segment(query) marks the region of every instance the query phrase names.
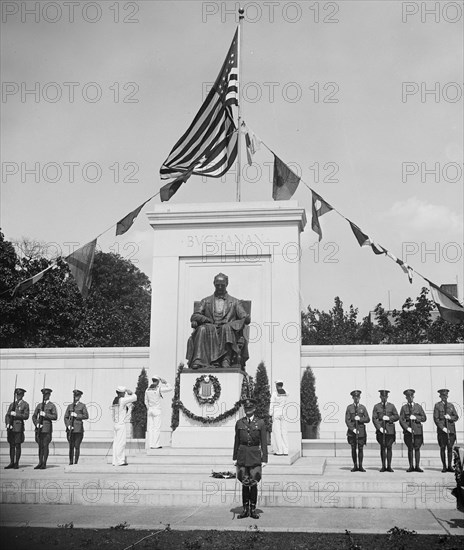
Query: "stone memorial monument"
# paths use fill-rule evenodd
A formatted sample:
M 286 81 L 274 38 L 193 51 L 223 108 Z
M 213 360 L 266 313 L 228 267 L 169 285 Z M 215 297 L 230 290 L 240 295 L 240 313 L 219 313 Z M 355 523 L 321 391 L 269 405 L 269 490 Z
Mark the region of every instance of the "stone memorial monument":
M 175 430 L 171 430 L 172 399 L 165 399 L 161 444 L 190 448 L 230 448 L 233 442 L 235 421 L 243 414 L 240 401 L 246 389 L 246 373 L 253 376 L 259 363 L 264 360 L 270 380 L 285 377 L 287 387 L 293 399 L 288 408 L 290 449 L 300 451 L 301 439 L 299 417 L 300 329 L 299 279 L 300 235 L 306 224 L 305 211 L 294 201 L 274 202 L 180 204 L 160 203 L 148 217 L 154 232 L 150 358 L 150 369 L 169 380 L 174 380 L 182 363 L 178 396 L 179 420 Z M 235 297 L 228 294 L 229 281 Z

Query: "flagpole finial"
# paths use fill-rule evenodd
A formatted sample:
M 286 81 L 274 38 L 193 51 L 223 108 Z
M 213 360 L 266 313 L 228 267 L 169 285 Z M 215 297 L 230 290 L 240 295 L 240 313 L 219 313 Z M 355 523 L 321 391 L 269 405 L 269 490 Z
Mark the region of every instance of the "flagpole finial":
M 239 8 L 239 19 L 243 19 L 244 17 L 244 10 L 243 8 Z

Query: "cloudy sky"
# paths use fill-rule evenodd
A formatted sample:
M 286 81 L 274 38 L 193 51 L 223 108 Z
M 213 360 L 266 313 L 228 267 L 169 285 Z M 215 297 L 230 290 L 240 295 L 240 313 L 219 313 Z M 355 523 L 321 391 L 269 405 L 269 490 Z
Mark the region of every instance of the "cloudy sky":
M 311 2 L 246 2 L 242 52 L 243 116 L 249 126 L 281 159 L 297 169 L 305 182 L 382 245 L 437 284 L 458 282 L 462 300 L 463 244 L 463 3 L 443 2 L 436 13 L 427 13 L 420 2 L 373 1 Z M 216 79 L 236 28 L 235 2 L 157 1 L 117 2 L 109 1 L 62 4 L 51 2 L 4 2 L 2 6 L 2 135 L 1 228 L 9 240 L 26 237 L 47 243 L 51 254 L 57 251 L 64 255 L 98 236 L 160 189 L 159 168 L 200 107 L 206 85 Z M 399 308 L 407 296 L 416 297 L 425 283 L 418 275 L 411 286 L 405 274 L 390 259 L 376 256 L 367 248 L 360 248 L 345 220 L 332 211 L 320 219 L 324 237 L 320 244 L 308 224 L 302 236 L 301 304 L 329 310 L 336 295 L 365 314 L 379 302 Z M 151 278 L 152 232 L 145 215 L 160 198 L 147 204 L 129 232 L 116 238 L 114 227 L 97 241 L 101 250 L 117 252 L 133 261 Z M 232 173 L 220 181 L 192 177 L 170 201 L 177 203 L 235 201 L 235 177 Z M 272 200 L 272 155 L 263 148 L 255 157 L 256 165 L 244 171 L 241 201 Z M 302 183 L 293 198 L 311 214 L 311 193 Z

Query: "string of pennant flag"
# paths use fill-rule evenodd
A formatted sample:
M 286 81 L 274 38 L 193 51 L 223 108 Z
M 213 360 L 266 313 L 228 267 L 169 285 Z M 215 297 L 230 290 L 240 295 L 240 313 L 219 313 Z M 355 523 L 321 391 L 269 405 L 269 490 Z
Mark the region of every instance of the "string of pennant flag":
M 311 228 L 322 240 L 321 216 L 333 210 L 348 222 L 360 247 L 370 247 L 375 254 L 386 256 L 397 263 L 412 283 L 414 273 L 421 277 L 429 284 L 433 298 L 442 317 L 448 322 L 458 323 L 464 320 L 464 307 L 456 298 L 426 278 L 401 259 L 376 242 L 357 225 L 342 214 L 294 173 L 241 119 L 239 110 L 237 118 L 239 124 L 235 124 L 233 108 L 239 108 L 239 89 L 238 50 L 239 36 L 237 28 L 225 60 L 213 86 L 188 129 L 175 144 L 160 169 L 161 180 L 169 180 L 158 192 L 129 213 L 116 224 L 116 235 L 122 235 L 128 231 L 145 205 L 159 194 L 161 201 L 168 201 L 192 175 L 197 175 L 218 178 L 226 174 L 237 158 L 240 136 L 244 134 L 248 163 L 252 165 L 254 156 L 262 144 L 274 157 L 272 199 L 277 200 L 290 200 L 301 182 L 311 191 L 312 207 Z M 90 242 L 64 258 L 83 297 L 87 297 L 91 284 L 91 274 L 97 239 L 113 227 L 113 225 Z M 43 278 L 46 272 L 57 266 L 55 261 L 44 270 L 21 282 L 12 289 L 13 296 L 20 294 Z
M 91 241 L 87 243 L 64 258 L 83 298 L 86 299 L 90 290 L 92 279 L 92 270 L 97 242 L 98 238 L 106 233 L 116 226 L 116 236 L 122 235 L 128 231 L 141 211 L 144 206 L 161 193 L 158 192 L 152 196 L 120 220 L 101 233 Z M 28 289 L 42 279 L 47 272 L 57 267 L 57 262 L 53 261 L 49 266 L 31 277 L 19 282 L 16 286 L 1 293 L 3 294 L 10 293 L 13 297 L 22 295 Z
M 358 225 L 347 218 L 307 184 L 284 163 L 243 121 L 242 130 L 245 134 L 245 141 L 247 152 L 247 160 L 249 165 L 253 165 L 253 158 L 262 145 L 274 156 L 273 186 L 272 195 L 274 200 L 289 200 L 297 190 L 300 182 L 304 184 L 310 191 L 312 195 L 312 209 L 311 228 L 318 236 L 320 242 L 322 238 L 322 230 L 319 219 L 323 215 L 331 211 L 335 212 L 349 223 L 351 229 L 360 247 L 371 247 L 374 254 L 386 256 L 398 264 L 412 284 L 414 272 L 429 284 L 433 299 L 436 304 L 443 319 L 454 324 L 464 321 L 464 307 L 455 297 L 439 287 L 390 251 L 363 232 Z

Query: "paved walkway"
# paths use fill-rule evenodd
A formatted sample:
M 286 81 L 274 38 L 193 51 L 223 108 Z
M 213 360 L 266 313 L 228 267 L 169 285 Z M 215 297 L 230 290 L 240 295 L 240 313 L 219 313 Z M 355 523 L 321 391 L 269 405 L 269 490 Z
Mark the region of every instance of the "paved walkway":
M 456 510 L 418 510 L 362 509 L 279 507 L 262 508 L 259 521 L 249 518 L 238 520 L 236 515 L 242 510 L 238 507 L 231 508 L 227 505 L 214 507 L 203 506 L 197 507 L 154 507 L 124 506 L 29 504 L 2 504 L 0 508 L 0 527 L 40 526 L 53 528 L 72 522 L 75 528 L 109 528 L 127 522 L 131 529 L 162 529 L 169 524 L 171 529 L 186 530 L 244 530 L 256 525 L 263 531 L 344 533 L 346 529 L 354 533 L 385 533 L 394 526 L 415 531 L 420 534 L 432 534 L 464 536 L 464 515 Z

